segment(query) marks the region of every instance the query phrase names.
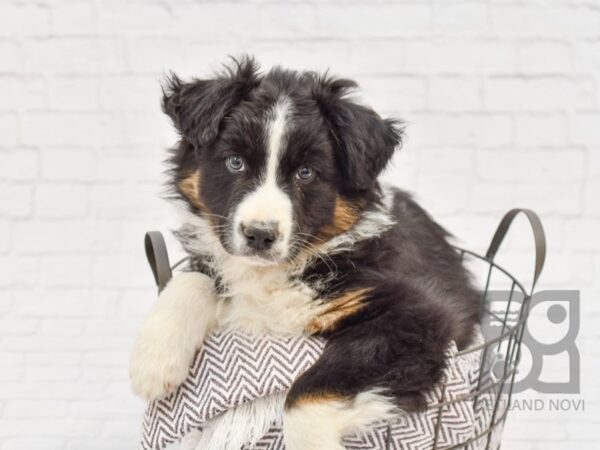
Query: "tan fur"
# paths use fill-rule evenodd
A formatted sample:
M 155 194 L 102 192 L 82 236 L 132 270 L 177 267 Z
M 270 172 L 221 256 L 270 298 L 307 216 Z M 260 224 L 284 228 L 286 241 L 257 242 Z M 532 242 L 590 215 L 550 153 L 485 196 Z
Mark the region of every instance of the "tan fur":
M 318 333 L 332 331 L 342 319 L 355 313 L 364 306 L 363 302 L 366 296 L 371 290 L 370 288 L 363 288 L 346 292 L 340 296 L 332 299 L 327 302 L 324 310 L 319 316 L 314 318 L 308 325 L 306 331 L 310 333 Z
M 192 204 L 194 206 L 200 210 L 205 212 L 206 207 L 200 199 L 199 194 L 200 183 L 201 179 L 201 175 L 200 170 L 196 170 L 189 175 L 178 183 L 178 187 L 180 191 Z
M 285 404 L 285 410 L 289 409 L 293 407 L 305 406 L 311 404 L 316 404 L 326 402 L 347 402 L 351 401 L 351 396 L 343 396 L 343 395 L 330 392 L 322 392 L 316 393 L 308 393 L 297 398 L 292 404 L 288 403 Z
M 360 214 L 358 205 L 353 204 L 338 196 L 335 203 L 334 212 L 332 222 L 323 228 L 319 234 L 324 238 L 329 239 L 347 231 L 354 225 L 359 218 Z

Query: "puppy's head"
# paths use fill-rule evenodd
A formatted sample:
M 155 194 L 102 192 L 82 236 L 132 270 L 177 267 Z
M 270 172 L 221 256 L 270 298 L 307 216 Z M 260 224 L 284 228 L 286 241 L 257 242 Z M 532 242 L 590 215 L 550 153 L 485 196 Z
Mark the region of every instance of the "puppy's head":
M 386 165 L 400 141 L 400 132 L 395 122 L 383 119 L 370 109 L 354 102 L 346 95 L 355 85 L 352 81 L 332 78 L 311 73 L 300 73 L 276 68 L 261 75 L 253 59 L 245 58 L 211 79 L 200 79 L 184 82 L 173 74 L 164 88 L 163 109 L 171 118 L 182 138 L 172 157 L 175 192 L 188 203 L 193 212 L 209 221 L 223 246 L 230 254 L 248 257 L 251 262 L 273 264 L 285 261 L 351 228 L 376 185 L 376 178 Z

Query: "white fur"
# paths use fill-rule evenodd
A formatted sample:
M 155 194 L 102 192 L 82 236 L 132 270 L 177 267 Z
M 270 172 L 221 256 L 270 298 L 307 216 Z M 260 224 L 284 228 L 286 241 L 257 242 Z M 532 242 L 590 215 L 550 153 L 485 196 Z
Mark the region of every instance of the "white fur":
M 182 441 L 182 447 L 191 450 L 239 450 L 245 443 L 253 447 L 255 443 L 265 435 L 273 424 L 281 421 L 285 397 L 284 393 L 259 398 L 251 402 L 245 403 L 214 418 L 205 426 L 201 433 L 195 432 L 189 433 Z
M 160 295 L 151 313 L 144 321 L 137 337 L 130 359 L 130 376 L 133 390 L 139 396 L 148 400 L 162 397 L 170 393 L 178 387 L 188 374 L 190 365 L 195 353 L 201 345 L 208 330 L 214 326 L 216 314 L 216 301 L 212 280 L 203 274 L 195 273 L 182 273 L 173 278 Z
M 274 107 L 272 112 L 271 119 L 267 127 L 268 131 L 268 145 L 267 149 L 268 155 L 265 177 L 265 182 L 275 183 L 284 142 L 284 135 L 288 126 L 288 121 L 293 107 L 289 98 L 284 97 L 277 102 Z
M 231 298 L 230 302 L 223 304 L 219 312 L 219 321 L 222 325 L 237 328 L 243 328 L 254 333 L 268 332 L 279 333 L 302 333 L 313 318 L 318 314 L 320 305 L 314 301 L 315 295 L 312 289 L 300 282 L 294 283 L 289 281 L 288 275 L 280 269 L 268 267 L 260 268 L 241 264 L 234 267 L 224 267 L 223 274 L 233 280 L 228 286 L 228 294 Z
M 184 248 L 193 254 L 208 255 L 214 268 L 222 278 L 227 289 L 224 295 L 231 301 L 218 303 L 218 325 L 224 327 L 233 327 L 256 333 L 268 332 L 279 333 L 302 333 L 308 324 L 320 311 L 321 305 L 314 301 L 316 294 L 311 288 L 300 282 L 291 282 L 288 271 L 280 265 L 258 266 L 248 258 L 232 255 L 226 252 L 208 221 L 194 214 L 190 213 L 183 207 L 178 210 L 185 225 L 178 232 L 185 235 Z
M 372 390 L 358 394 L 353 400 L 321 400 L 301 402 L 290 410 L 284 412 L 284 440 L 287 450 L 343 450 L 342 437 L 376 421 L 391 419 L 396 414 L 397 410 L 389 397 L 387 397 L 377 390 Z
M 241 224 L 247 224 L 253 222 L 276 223 L 280 238 L 275 242 L 272 251 L 279 259 L 285 258 L 289 250 L 289 244 L 293 228 L 293 209 L 290 197 L 277 185 L 277 176 L 282 149 L 284 145 L 284 137 L 291 111 L 291 104 L 290 99 L 284 98 L 277 102 L 271 114 L 267 127 L 268 132 L 267 155 L 267 161 L 261 184 L 241 201 L 234 214 L 233 225 L 233 243 L 235 250 L 242 254 L 246 246 L 246 240 L 241 231 Z

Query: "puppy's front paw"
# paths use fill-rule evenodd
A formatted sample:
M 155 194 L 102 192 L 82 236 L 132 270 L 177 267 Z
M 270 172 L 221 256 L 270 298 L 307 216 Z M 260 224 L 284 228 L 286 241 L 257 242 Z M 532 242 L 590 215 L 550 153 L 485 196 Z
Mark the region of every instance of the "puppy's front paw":
M 130 358 L 130 375 L 132 388 L 135 394 L 146 400 L 152 400 L 164 397 L 174 392 L 179 385 L 184 381 L 188 374 L 193 355 L 171 347 L 160 341 L 159 337 L 153 338 L 146 336 L 140 335 L 136 343 Z
M 186 378 L 192 361 L 206 334 L 213 326 L 216 316 L 216 302 L 213 290 L 212 280 L 201 273 L 188 272 L 180 274 L 173 278 L 162 292 L 154 309 L 144 322 L 133 348 L 130 360 L 130 374 L 133 391 L 144 399 L 151 400 L 166 396 L 174 391 Z

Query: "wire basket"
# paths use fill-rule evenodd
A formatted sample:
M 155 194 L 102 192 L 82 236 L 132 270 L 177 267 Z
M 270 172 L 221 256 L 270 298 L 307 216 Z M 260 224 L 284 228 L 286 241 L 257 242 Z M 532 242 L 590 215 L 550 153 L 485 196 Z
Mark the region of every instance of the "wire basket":
M 483 274 L 483 285 L 481 291 L 482 312 L 480 341 L 467 349 L 457 352 L 454 358 L 477 358 L 479 367 L 474 382 L 475 388 L 465 394 L 448 399 L 446 395 L 446 384 L 442 383 L 439 398 L 428 406 L 427 410 L 435 416 L 432 436 L 427 447 L 435 450 L 442 449 L 496 450 L 500 448 L 502 430 L 508 414 L 517 368 L 521 354 L 521 345 L 528 318 L 531 297 L 544 264 L 546 251 L 545 235 L 540 219 L 533 211 L 526 209 L 513 209 L 503 217 L 484 256 L 462 248 L 456 248 L 464 264 L 472 270 Z M 519 280 L 493 260 L 514 218 L 521 213 L 526 216 L 532 228 L 535 244 L 535 268 L 531 290 L 527 291 Z M 473 433 L 449 446 L 443 443 L 441 436 L 443 412 L 447 409 L 471 402 L 476 420 Z M 171 278 L 173 270 L 184 262 L 185 258 L 171 267 L 164 239 L 158 230 L 146 233 L 145 242 L 146 254 L 157 285 L 160 292 Z M 393 449 L 389 422 L 385 448 Z

